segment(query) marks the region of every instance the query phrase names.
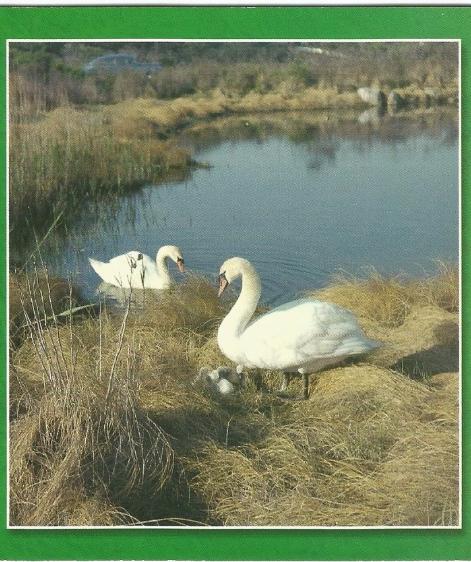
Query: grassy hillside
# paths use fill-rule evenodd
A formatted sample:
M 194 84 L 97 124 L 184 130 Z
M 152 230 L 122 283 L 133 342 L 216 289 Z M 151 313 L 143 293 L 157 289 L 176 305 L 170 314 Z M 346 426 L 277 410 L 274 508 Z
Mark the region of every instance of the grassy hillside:
M 118 524 L 237 525 L 452 525 L 458 522 L 458 271 L 445 267 L 440 275 L 420 282 L 372 277 L 364 280 L 340 278 L 316 295 L 353 309 L 369 336 L 382 340 L 385 346 L 365 359 L 313 375 L 309 400 L 294 400 L 301 393 L 302 381 L 291 382 L 292 399 L 282 399 L 275 392 L 281 382 L 279 373 L 264 372 L 261 392 L 250 378 L 246 389 L 224 398 L 193 382 L 199 368 L 229 364 L 216 347 L 215 332 L 230 303 L 218 301 L 214 288 L 203 279 L 192 278 L 160 298 L 147 294 L 144 315 L 135 308 L 119 311 L 103 308 L 94 315 L 58 317 L 57 313 L 67 305 L 68 289 L 56 282 L 51 301 L 43 273 L 29 280 L 12 277 L 17 297 L 10 300 L 12 323 L 24 315 L 23 331 L 11 347 L 10 396 L 11 441 L 10 458 L 11 522 L 15 525 L 114 525 Z

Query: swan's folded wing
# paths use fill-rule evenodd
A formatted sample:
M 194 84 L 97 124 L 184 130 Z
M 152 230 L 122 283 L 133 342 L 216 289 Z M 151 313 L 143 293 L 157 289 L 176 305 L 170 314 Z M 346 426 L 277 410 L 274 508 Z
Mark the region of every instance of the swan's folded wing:
M 136 272 L 139 252 L 133 251 L 110 259 L 109 263 L 105 264 L 107 268 L 107 277 L 106 281 L 119 287 L 130 287 L 135 286 L 136 282 L 133 280 L 140 275 Z
M 244 345 L 248 358 L 265 364 L 266 368 L 286 368 L 290 366 L 302 364 L 316 358 L 333 357 L 366 351 L 364 337 L 352 313 L 333 304 L 307 299 L 303 299 L 279 307 L 257 319 L 243 333 Z
M 131 251 L 124 254 L 115 257 L 110 259 L 109 263 L 117 267 L 125 269 L 127 268 L 131 268 L 131 263 L 134 263 L 138 261 L 138 256 L 141 255 L 139 251 Z
M 151 271 L 156 270 L 156 261 L 147 255 L 145 254 L 141 254 L 142 256 L 142 261 L 143 267 L 147 270 Z

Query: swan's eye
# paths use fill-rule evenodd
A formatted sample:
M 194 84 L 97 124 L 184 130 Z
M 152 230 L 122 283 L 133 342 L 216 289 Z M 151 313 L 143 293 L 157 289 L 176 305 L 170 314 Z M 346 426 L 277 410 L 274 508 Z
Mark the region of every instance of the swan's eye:
M 184 259 L 180 257 L 178 257 L 177 259 L 177 263 L 178 262 L 182 264 L 184 264 Z
M 141 253 L 139 253 L 137 257 L 138 260 L 142 260 L 143 258 L 143 254 Z

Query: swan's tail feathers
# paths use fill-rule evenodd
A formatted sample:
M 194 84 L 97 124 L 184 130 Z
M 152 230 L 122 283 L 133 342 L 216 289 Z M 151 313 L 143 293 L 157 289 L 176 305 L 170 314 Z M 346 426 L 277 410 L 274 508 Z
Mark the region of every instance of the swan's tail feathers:
M 383 346 L 382 342 L 377 341 L 365 338 L 357 339 L 353 338 L 344 342 L 337 351 L 338 354 L 347 356 L 352 355 L 360 355 L 364 354 L 369 353 Z
M 363 339 L 360 344 L 357 352 L 356 353 L 362 354 L 371 352 L 383 346 L 383 343 L 379 341 L 368 339 Z
M 107 277 L 105 268 L 106 264 L 92 258 L 88 258 L 91 266 L 98 275 L 102 280 L 106 281 L 106 277 Z
M 368 339 L 366 342 L 367 348 L 368 351 L 372 351 L 375 349 L 377 349 L 384 346 L 384 343 L 380 341 Z

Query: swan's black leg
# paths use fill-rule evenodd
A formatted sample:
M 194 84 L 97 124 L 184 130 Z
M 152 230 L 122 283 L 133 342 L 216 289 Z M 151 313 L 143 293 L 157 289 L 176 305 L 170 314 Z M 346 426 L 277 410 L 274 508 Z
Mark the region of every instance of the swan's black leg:
M 280 387 L 280 392 L 282 392 L 286 391 L 288 386 L 291 379 L 291 374 L 287 372 L 283 372 L 283 382 L 281 388 Z
M 304 373 L 303 375 L 304 383 L 304 399 L 307 400 L 309 396 L 309 374 Z
M 236 369 L 236 373 L 239 375 L 240 379 L 240 386 L 241 388 L 245 388 L 246 386 L 246 375 L 244 369 L 245 368 L 241 365 L 237 365 Z
M 254 374 L 254 381 L 257 391 L 261 391 L 263 382 L 262 375 L 259 370 L 256 370 Z

